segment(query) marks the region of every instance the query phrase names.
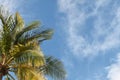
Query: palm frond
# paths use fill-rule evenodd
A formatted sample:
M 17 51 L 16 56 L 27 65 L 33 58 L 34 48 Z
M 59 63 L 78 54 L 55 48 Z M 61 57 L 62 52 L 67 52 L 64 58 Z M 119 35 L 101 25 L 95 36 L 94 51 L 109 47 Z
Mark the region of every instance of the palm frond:
M 3 52 L 7 53 L 11 47 L 11 39 L 12 41 L 9 29 L 8 29 L 6 25 L 4 28 L 3 34 L 2 32 L 1 44 Z
M 40 23 L 37 21 L 34 22 L 30 25 L 26 27 L 22 30 L 19 32 L 18 33 L 16 36 L 15 45 L 17 43 L 19 38 L 26 32 L 34 29 L 38 27 Z
M 14 46 L 9 53 L 11 54 L 11 55 L 15 60 L 18 64 L 21 63 L 28 63 L 34 66 L 38 66 L 43 65 L 45 61 L 44 60 L 44 56 L 42 52 L 39 47 L 39 46 L 40 45 L 35 42 L 30 42 L 28 43 L 24 44 L 26 45 L 19 44 Z
M 15 79 L 12 75 L 8 73 L 7 78 L 5 79 L 10 80 L 15 80 Z
M 24 27 L 24 22 L 22 18 L 18 12 L 16 12 L 14 19 L 14 21 L 13 19 L 11 24 L 13 25 L 11 33 L 11 36 L 14 43 L 15 39 L 15 38 L 18 32 L 20 32 Z
M 24 22 L 22 18 L 18 12 L 17 11 L 15 15 L 16 27 L 18 26 L 19 28 L 17 29 L 21 29 L 19 30 L 23 29 L 24 25 Z
M 5 21 L 3 16 L 2 15 L 1 13 L 0 16 L 0 17 L 2 24 L 5 24 Z
M 0 45 L 2 53 L 6 53 L 6 55 L 11 47 L 11 43 L 12 39 L 11 40 L 11 36 L 10 32 L 11 34 L 11 29 L 10 22 L 12 18 L 11 15 L 10 16 L 8 12 L 4 12 L 3 9 L 2 10 L 0 6 L 0 19 L 2 23 L 2 30 L 0 35 L 1 35 L 0 43 L 2 43 Z
M 2 6 L 0 6 L 0 19 L 3 25 L 4 24 L 5 25 L 6 24 L 6 20 L 9 15 L 9 12 L 4 10 L 6 9 Z
M 37 42 L 33 41 L 34 42 L 29 42 L 25 44 L 19 44 L 15 45 L 11 48 L 9 52 L 11 55 L 12 56 L 17 56 L 22 55 L 20 53 L 25 51 L 28 50 L 35 50 L 39 51 L 40 50 L 39 45 Z
M 62 62 L 55 58 L 51 56 L 47 57 L 45 57 L 46 63 L 46 65 L 45 65 L 41 67 L 40 66 L 40 71 L 42 71 L 46 74 L 44 75 L 47 75 L 51 77 L 55 80 L 65 80 L 66 74 L 66 73 L 63 66 Z
M 16 55 L 15 58 L 15 62 L 18 64 L 22 63 L 27 64 L 38 67 L 39 66 L 40 66 L 44 65 L 45 61 L 43 55 L 40 54 L 40 52 L 31 50 L 26 50 L 28 51 L 23 52 L 21 56 L 17 57 Z
M 7 22 L 10 17 L 10 13 L 7 11 L 5 11 L 3 6 L 0 6 L 0 18 L 3 28 L 9 25 L 8 24 Z
M 29 66 L 28 67 L 24 67 L 25 66 L 20 65 L 16 68 L 16 72 L 15 72 L 19 80 L 45 80 L 44 75 L 43 74 L 39 74 L 33 67 L 29 67 Z M 29 67 L 29 68 L 28 67 Z
M 8 16 L 6 20 L 6 24 L 10 31 L 12 32 L 16 25 L 14 18 L 14 17 L 15 16 L 12 15 Z
M 53 34 L 53 30 L 52 29 L 48 29 L 46 30 L 39 32 L 41 33 L 36 33 L 33 35 L 22 41 L 24 42 L 21 43 L 24 43 L 35 40 L 37 39 L 40 43 L 41 42 L 45 40 L 51 39 L 51 38 Z M 28 34 L 28 36 L 29 36 L 29 35 Z

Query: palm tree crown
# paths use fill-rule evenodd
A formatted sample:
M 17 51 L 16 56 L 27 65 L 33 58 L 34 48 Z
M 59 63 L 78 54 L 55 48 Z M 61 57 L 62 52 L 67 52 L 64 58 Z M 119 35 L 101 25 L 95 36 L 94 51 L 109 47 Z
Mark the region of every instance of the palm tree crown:
M 21 80 L 46 80 L 45 75 L 52 77 L 55 80 L 63 80 L 65 79 L 65 75 L 66 73 L 63 67 L 63 64 L 57 59 L 51 56 L 45 56 L 42 52 L 39 45 L 42 41 L 50 39 L 53 33 L 53 30 L 49 29 L 45 30 L 43 30 L 39 27 L 40 23 L 37 21 L 32 22 L 31 24 L 26 26 L 22 18 L 18 12 L 15 13 L 15 15 L 10 15 L 1 8 L 0 11 L 1 28 L 0 31 L 0 80 L 4 79 L 3 78 L 3 77 L 7 79 L 5 80 L 16 80 L 14 79 Z M 12 73 L 16 74 L 13 76 Z M 14 78 L 15 76 L 16 76 L 16 78 Z

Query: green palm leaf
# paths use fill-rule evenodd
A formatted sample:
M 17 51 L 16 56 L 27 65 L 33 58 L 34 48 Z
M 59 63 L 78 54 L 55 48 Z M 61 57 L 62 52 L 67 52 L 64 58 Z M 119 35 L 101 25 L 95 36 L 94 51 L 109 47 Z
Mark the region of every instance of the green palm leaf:
M 63 65 L 61 61 L 51 56 L 47 57 L 45 57 L 46 63 L 44 66 L 40 67 L 40 71 L 42 71 L 46 74 L 44 75 L 47 75 L 51 77 L 55 80 L 65 80 L 66 74 L 65 70 L 64 69 Z
M 37 70 L 36 72 L 36 69 L 30 66 L 25 65 L 21 64 L 17 66 L 15 66 L 16 70 L 15 73 L 17 76 L 19 80 L 45 80 L 44 75 L 40 73 L 39 74 Z
M 34 22 L 30 25 L 26 27 L 22 30 L 19 32 L 18 33 L 16 36 L 15 45 L 17 43 L 19 38 L 26 32 L 34 29 L 38 27 L 40 23 L 37 21 Z
M 53 33 L 53 30 L 49 29 L 47 30 L 45 30 L 39 33 L 37 33 L 32 36 L 31 36 L 23 41 L 27 42 L 30 41 L 37 39 L 40 41 L 38 42 L 42 42 L 42 41 L 50 39 Z

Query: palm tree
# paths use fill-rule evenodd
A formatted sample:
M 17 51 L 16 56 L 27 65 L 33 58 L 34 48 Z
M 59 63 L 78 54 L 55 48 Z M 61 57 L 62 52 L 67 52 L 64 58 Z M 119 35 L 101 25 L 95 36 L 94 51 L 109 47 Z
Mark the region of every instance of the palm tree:
M 3 78 L 7 80 L 16 80 L 14 79 L 21 80 L 46 80 L 45 76 L 49 76 L 51 77 L 55 80 L 63 80 L 65 79 L 65 75 L 66 73 L 63 67 L 63 66 L 62 62 L 55 58 L 51 56 L 47 56 L 43 54 L 39 44 L 45 40 L 46 40 L 50 39 L 53 33 L 53 30 L 49 29 L 41 29 L 39 26 L 40 23 L 37 21 L 35 21 L 30 24 L 26 26 L 22 18 L 18 12 L 17 11 L 15 15 L 8 15 L 8 13 L 1 8 L 0 11 L 1 28 L 0 31 L 0 80 L 4 79 Z

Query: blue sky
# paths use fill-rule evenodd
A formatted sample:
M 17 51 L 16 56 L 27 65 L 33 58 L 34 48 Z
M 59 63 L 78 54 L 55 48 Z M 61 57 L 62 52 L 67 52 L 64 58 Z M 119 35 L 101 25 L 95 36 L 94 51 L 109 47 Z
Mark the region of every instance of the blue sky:
M 68 74 L 67 75 L 67 80 L 120 80 L 120 48 L 120 1 L 118 0 L 29 0 L 23 1 L 25 0 L 19 0 L 19 2 L 16 0 L 0 0 L 0 4 L 7 6 L 12 13 L 19 11 L 23 17 L 26 23 L 36 20 L 37 20 L 41 21 L 41 25 L 45 28 L 51 28 L 55 30 L 54 35 L 52 39 L 43 43 L 41 46 L 44 53 L 48 55 L 52 55 L 62 60 L 64 64 Z

